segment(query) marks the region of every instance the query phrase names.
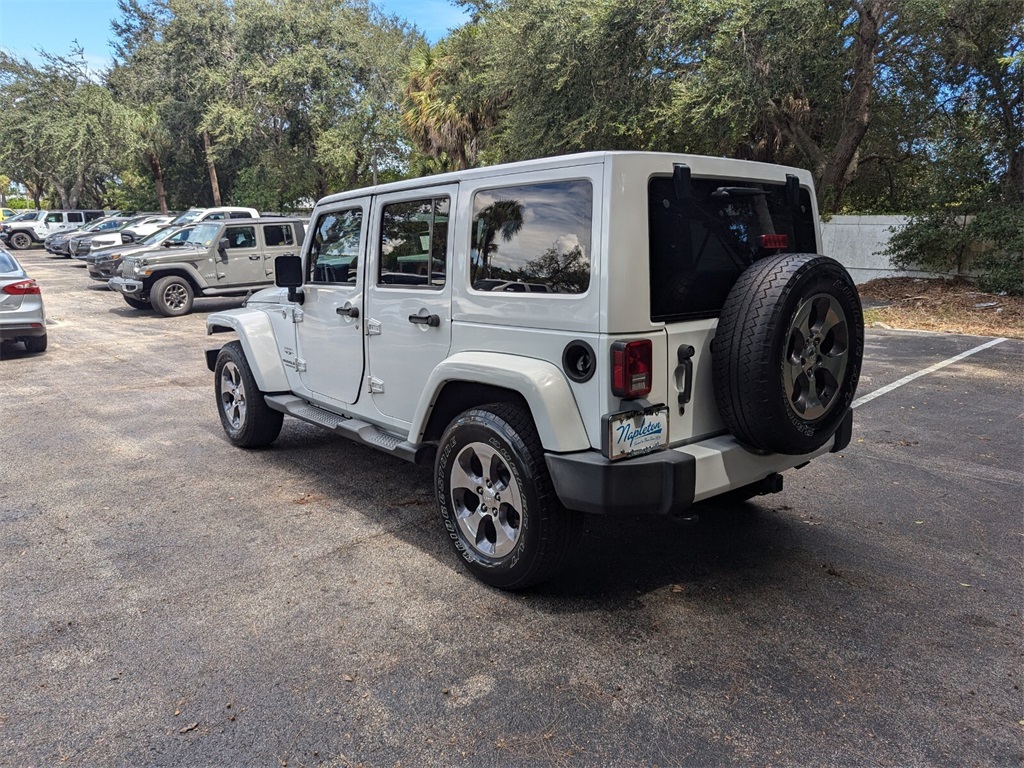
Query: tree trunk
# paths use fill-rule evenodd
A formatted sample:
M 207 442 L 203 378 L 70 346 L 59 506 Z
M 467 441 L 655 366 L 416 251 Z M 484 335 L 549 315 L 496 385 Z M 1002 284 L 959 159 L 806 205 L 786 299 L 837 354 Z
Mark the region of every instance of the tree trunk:
M 212 147 L 208 130 L 204 131 L 203 136 L 204 148 L 209 171 L 213 198 L 214 207 L 220 207 L 222 204 L 216 168 L 213 156 Z
M 84 176 L 80 175 L 73 186 L 65 207 L 71 209 L 77 209 L 85 183 Z
M 147 163 L 153 176 L 156 194 L 159 208 L 162 214 L 167 215 L 168 211 L 165 189 L 163 180 L 162 169 L 159 159 L 155 152 L 147 151 L 145 154 Z
M 846 111 L 840 136 L 827 161 L 818 188 L 819 207 L 836 214 L 840 209 L 843 195 L 856 170 L 858 151 L 870 124 L 872 116 L 873 83 L 875 74 L 875 59 L 878 51 L 881 29 L 889 14 L 889 0 L 864 0 L 853 4 L 858 10 L 857 32 L 853 43 L 854 59 L 851 84 Z

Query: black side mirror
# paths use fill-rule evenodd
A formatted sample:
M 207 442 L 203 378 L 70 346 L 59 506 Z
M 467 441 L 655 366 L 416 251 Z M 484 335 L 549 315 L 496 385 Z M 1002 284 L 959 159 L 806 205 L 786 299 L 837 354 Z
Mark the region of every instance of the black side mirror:
M 218 240 L 217 249 L 222 257 L 226 257 L 226 251 L 230 246 L 230 242 L 227 237 L 223 237 Z
M 281 255 L 274 260 L 275 286 L 288 288 L 288 296 L 289 300 L 300 304 L 304 303 L 304 296 L 301 290 L 303 279 L 302 261 L 301 257 L 294 255 Z

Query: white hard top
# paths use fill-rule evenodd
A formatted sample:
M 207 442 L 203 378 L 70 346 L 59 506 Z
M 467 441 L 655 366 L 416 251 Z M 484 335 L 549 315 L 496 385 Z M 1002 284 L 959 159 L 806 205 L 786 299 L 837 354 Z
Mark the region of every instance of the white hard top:
M 571 154 L 476 168 L 370 186 L 332 194 L 318 201 L 317 206 L 338 202 L 356 197 L 389 193 L 476 179 L 530 172 L 564 169 L 583 165 L 602 164 L 612 161 L 618 166 L 627 167 L 631 165 L 646 169 L 654 162 L 670 173 L 673 163 L 686 163 L 697 176 L 748 177 L 752 180 L 783 180 L 786 173 L 797 175 L 803 185 L 810 186 L 812 182 L 810 173 L 802 169 L 774 164 L 711 156 L 652 152 L 608 151 Z

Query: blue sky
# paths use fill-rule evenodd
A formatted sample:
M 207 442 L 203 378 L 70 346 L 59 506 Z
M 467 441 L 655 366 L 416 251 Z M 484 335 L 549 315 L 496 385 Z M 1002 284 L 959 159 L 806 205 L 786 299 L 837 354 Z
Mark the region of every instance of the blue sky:
M 106 68 L 113 54 L 107 42 L 112 36 L 110 21 L 120 15 L 116 0 L 0 0 L 0 49 L 37 64 L 41 61 L 36 50 L 40 48 L 59 55 L 67 55 L 75 39 L 84 49 L 86 60 L 90 67 L 97 70 Z M 387 14 L 401 17 L 412 23 L 433 43 L 449 30 L 466 20 L 468 14 L 447 0 L 377 0 L 374 4 Z

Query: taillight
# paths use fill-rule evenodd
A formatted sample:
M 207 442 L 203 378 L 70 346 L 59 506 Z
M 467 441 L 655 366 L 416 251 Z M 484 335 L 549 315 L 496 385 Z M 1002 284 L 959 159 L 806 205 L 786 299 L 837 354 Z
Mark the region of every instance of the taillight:
M 653 346 L 651 340 L 645 339 L 626 342 L 622 341 L 614 342 L 611 349 L 612 357 L 612 392 L 615 396 L 623 398 L 640 398 L 649 394 L 652 388 L 653 374 Z
M 41 294 L 41 291 L 35 279 L 29 279 L 4 286 L 1 290 L 10 295 L 18 295 Z
M 767 250 L 776 249 L 785 249 L 789 247 L 789 238 L 787 234 L 764 234 L 760 236 L 760 247 Z

